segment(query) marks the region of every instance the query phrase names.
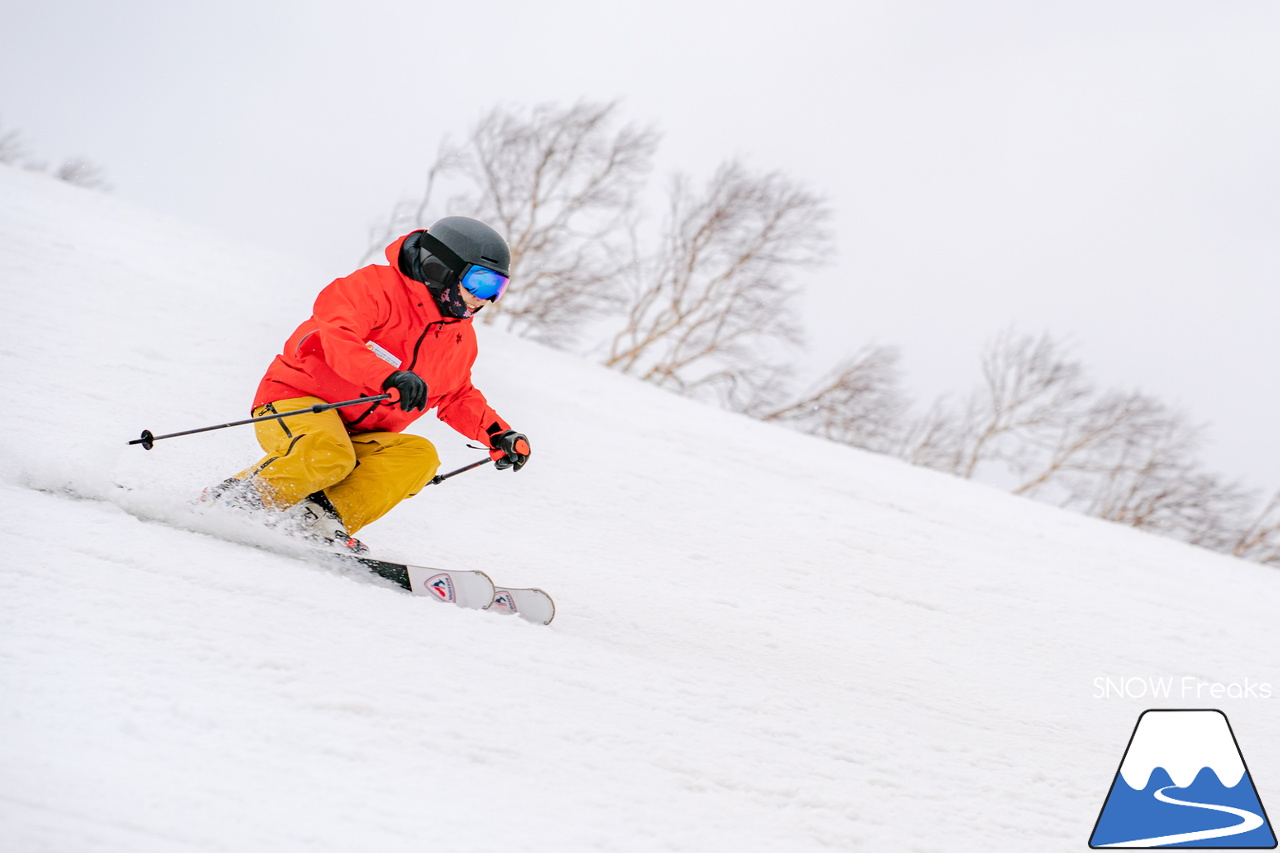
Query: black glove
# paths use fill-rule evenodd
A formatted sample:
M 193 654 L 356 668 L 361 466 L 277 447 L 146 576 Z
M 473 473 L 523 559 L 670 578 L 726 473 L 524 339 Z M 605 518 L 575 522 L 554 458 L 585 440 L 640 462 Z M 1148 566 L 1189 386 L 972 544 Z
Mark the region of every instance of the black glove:
M 515 471 L 519 471 L 527 462 L 531 452 L 528 440 L 526 436 L 513 430 L 508 430 L 490 437 L 492 449 L 490 455 L 495 461 L 495 467 L 500 470 L 511 468 Z
M 425 409 L 428 393 L 428 389 L 424 380 L 416 374 L 409 371 L 394 371 L 384 382 L 382 387 L 384 391 L 394 388 L 399 392 L 399 403 L 402 410 L 407 411 Z

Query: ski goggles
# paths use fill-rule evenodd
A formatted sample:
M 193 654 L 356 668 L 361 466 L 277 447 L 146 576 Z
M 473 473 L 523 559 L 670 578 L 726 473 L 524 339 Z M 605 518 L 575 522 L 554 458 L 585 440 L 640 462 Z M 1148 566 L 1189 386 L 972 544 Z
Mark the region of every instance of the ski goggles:
M 472 264 L 465 270 L 460 280 L 462 287 L 477 298 L 491 301 L 495 301 L 505 292 L 510 278 L 488 268 Z

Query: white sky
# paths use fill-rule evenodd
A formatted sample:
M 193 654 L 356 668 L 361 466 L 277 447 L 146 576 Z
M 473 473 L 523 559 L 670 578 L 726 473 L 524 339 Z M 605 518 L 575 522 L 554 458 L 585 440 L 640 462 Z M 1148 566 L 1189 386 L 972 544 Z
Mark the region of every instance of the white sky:
M 72 2 L 9 3 L 0 32 L 0 128 L 20 128 L 29 147 L 50 161 L 79 153 L 105 166 L 117 196 L 316 260 L 335 277 L 352 269 L 365 248 L 368 226 L 399 198 L 417 193 L 442 134 L 459 134 L 493 105 L 623 98 L 625 118 L 663 131 L 659 174 L 680 168 L 702 178 L 726 157 L 789 173 L 830 196 L 838 245 L 834 264 L 812 276 L 806 308 L 817 358 L 829 361 L 871 342 L 901 346 L 909 385 L 922 398 L 976 381 L 980 347 L 1005 327 L 1069 338 L 1099 383 L 1146 390 L 1213 424 L 1210 466 L 1264 487 L 1280 488 L 1280 396 L 1276 392 L 1280 292 L 1280 3 L 1163 0 L 794 2 L 381 2 Z

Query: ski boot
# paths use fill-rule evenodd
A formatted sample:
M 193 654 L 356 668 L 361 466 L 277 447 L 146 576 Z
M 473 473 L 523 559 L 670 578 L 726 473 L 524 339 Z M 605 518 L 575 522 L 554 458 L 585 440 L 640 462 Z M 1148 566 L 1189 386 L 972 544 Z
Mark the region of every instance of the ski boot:
M 368 553 L 369 549 L 361 542 L 349 534 L 335 508 L 323 492 L 315 492 L 287 511 L 287 523 L 304 538 L 330 546 L 335 546 L 339 552 L 358 555 Z
M 246 511 L 260 511 L 264 509 L 264 503 L 254 483 L 249 480 L 232 477 L 218 484 L 204 489 L 199 498 L 199 503 L 209 506 L 223 506 Z

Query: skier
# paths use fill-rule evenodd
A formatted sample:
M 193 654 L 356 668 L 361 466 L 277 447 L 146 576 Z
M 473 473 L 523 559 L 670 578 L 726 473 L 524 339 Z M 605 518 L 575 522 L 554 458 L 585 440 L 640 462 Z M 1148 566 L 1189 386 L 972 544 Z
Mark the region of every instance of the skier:
M 252 405 L 255 417 L 388 392 L 393 398 L 365 406 L 334 409 L 255 424 L 257 438 L 266 454 L 257 464 L 205 492 L 204 501 L 280 511 L 305 535 L 357 552 L 368 550 L 352 535 L 428 485 L 441 463 L 435 448 L 426 438 L 401 432 L 430 408 L 437 409 L 437 417 L 463 435 L 487 445 L 498 469 L 521 470 L 530 456 L 529 440 L 501 418 L 472 384 L 470 372 L 478 351 L 472 319 L 488 302 L 497 302 L 509 283 L 510 252 L 505 240 L 491 227 L 471 218 L 450 216 L 395 240 L 384 250 L 390 265 L 371 264 L 327 285 L 316 298 L 312 316 L 296 329 L 263 377 Z

